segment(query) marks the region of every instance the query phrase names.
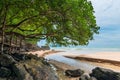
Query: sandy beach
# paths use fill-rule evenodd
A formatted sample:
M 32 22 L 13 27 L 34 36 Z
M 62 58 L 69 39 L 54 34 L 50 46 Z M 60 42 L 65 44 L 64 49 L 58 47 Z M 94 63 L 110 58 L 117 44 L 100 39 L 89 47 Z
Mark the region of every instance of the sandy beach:
M 60 54 L 68 58 L 76 59 L 82 61 L 84 63 L 99 67 L 100 67 L 113 70 L 113 71 L 120 72 L 120 52 L 100 52 L 98 53 L 83 54 L 79 55 L 74 54 L 76 55 L 72 54 Z M 56 67 L 56 70 L 58 74 L 57 74 L 58 76 L 64 78 L 62 79 L 71 80 L 79 80 L 79 78 L 71 78 L 67 77 L 64 75 L 64 71 L 68 69 L 75 69 L 77 68 L 73 66 L 65 63 L 64 62 L 60 62 L 55 60 L 49 60 L 49 63 L 55 66 L 53 67 Z M 60 52 L 62 51 L 48 50 L 44 50 L 46 51 L 41 51 L 29 52 L 29 54 L 31 53 L 35 55 L 38 55 L 40 57 L 45 57 L 46 55 L 55 54 Z
M 70 54 L 66 55 L 68 54 L 63 54 L 63 56 L 70 58 L 79 60 L 85 63 L 86 63 L 97 66 L 102 67 L 108 69 L 114 70 L 115 71 L 120 72 L 120 52 L 99 52 L 97 53 L 84 54 L 78 55 Z M 40 57 L 45 57 L 46 55 L 55 54 L 59 52 L 60 52 L 62 51 L 48 50 L 43 50 L 39 51 L 30 52 L 27 54 L 33 53 L 31 54 L 38 55 Z M 62 65 L 62 66 L 60 65 L 64 63 L 58 62 L 57 63 L 54 64 L 58 66 L 59 66 L 60 69 L 60 67 L 63 68 L 69 69 L 69 67 L 67 67 L 71 65 Z M 52 59 L 51 63 L 53 63 L 53 65 L 55 61 L 53 61 Z M 66 69 L 62 69 L 64 70 Z
M 47 55 L 57 53 L 62 51 L 50 50 L 40 50 L 38 51 L 33 51 L 27 52 L 27 54 L 31 54 L 36 55 L 39 57 L 45 57 Z
M 91 54 L 93 53 L 89 54 L 75 55 L 63 55 L 66 57 L 70 58 L 77 59 L 84 62 L 97 66 L 109 69 L 119 72 L 120 72 L 120 52 L 99 52 L 101 53 L 97 52 L 99 53 L 95 53 Z

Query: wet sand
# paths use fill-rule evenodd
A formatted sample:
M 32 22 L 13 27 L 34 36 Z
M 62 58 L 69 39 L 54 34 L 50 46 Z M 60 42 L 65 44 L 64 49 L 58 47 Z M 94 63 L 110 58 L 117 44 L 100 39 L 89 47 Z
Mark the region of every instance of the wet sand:
M 101 53 L 96 53 L 90 54 L 86 54 L 82 55 L 84 54 L 80 55 L 63 55 L 66 57 L 79 60 L 84 62 L 87 63 L 97 66 L 109 69 L 119 72 L 120 72 L 120 52 L 103 52 Z
M 61 80 L 79 80 L 79 77 L 75 78 L 73 78 L 65 76 L 65 72 L 64 74 L 65 70 L 71 69 L 72 70 L 77 69 L 73 66 L 69 65 L 62 62 L 61 62 L 54 60 L 49 60 L 49 63 L 55 66 L 57 74 L 60 79 Z

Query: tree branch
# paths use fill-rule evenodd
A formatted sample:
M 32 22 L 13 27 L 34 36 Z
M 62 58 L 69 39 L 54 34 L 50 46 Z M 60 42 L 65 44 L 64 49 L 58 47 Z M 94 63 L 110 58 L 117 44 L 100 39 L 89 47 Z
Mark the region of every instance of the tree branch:
M 37 15 L 33 16 L 32 16 L 24 19 L 18 23 L 17 24 L 7 25 L 6 26 L 10 27 L 14 27 L 11 31 L 11 32 L 17 28 L 23 23 L 26 21 L 35 17 L 37 17 Z

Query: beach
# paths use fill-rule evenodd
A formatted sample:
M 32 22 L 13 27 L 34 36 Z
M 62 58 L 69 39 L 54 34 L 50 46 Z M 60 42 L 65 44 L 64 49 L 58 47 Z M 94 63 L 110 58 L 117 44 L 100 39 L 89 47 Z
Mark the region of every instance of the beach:
M 63 55 L 66 57 L 79 60 L 84 62 L 90 64 L 101 67 L 108 69 L 114 70 L 115 71 L 120 72 L 120 52 L 99 52 L 97 53 L 84 54 L 78 55 L 73 55 L 75 54 L 71 55 Z
M 91 72 L 89 71 L 95 67 L 102 67 L 108 69 L 114 70 L 115 71 L 120 72 L 120 54 L 119 50 L 118 52 L 114 52 L 110 51 L 112 52 L 106 51 L 108 52 L 104 51 L 106 52 L 99 52 L 86 54 L 82 53 L 84 54 L 76 54 L 68 53 L 63 51 L 55 50 L 47 50 L 43 51 L 43 50 L 41 51 L 29 52 L 29 54 L 31 53 L 35 55 L 38 55 L 40 57 L 48 57 L 46 58 L 51 60 L 51 63 L 56 61 L 58 62 L 53 65 L 58 66 L 59 66 L 60 69 L 60 67 L 61 66 L 61 68 L 64 67 L 66 67 L 66 69 L 70 69 L 69 68 L 65 66 L 68 65 L 69 67 L 71 64 L 72 68 L 74 65 L 74 68 L 82 67 L 80 68 L 84 67 L 85 64 L 85 68 L 89 69 L 87 68 L 89 68 L 90 65 L 90 70 L 85 70 L 87 71 L 85 72 Z M 62 63 L 66 64 L 66 65 L 62 65 L 62 66 L 60 64 L 64 64 Z M 88 67 L 86 67 L 86 63 L 88 66 Z M 80 63 L 79 64 L 79 65 L 76 64 Z M 92 64 L 92 68 L 91 66 Z M 65 70 L 64 68 L 63 70 Z
M 25 53 L 30 54 L 37 55 L 39 57 L 45 57 L 47 55 L 56 53 L 61 52 L 63 51 L 50 50 L 39 50 L 37 51 L 33 51 L 27 52 Z
M 95 67 L 99 67 L 112 70 L 116 72 L 120 72 L 120 55 L 119 51 L 117 52 L 118 51 L 114 52 L 110 51 L 111 52 L 106 51 L 108 52 L 104 51 L 106 52 L 101 51 L 103 52 L 98 52 L 86 54 L 82 53 L 78 54 L 72 54 L 72 51 L 70 51 L 66 52 L 68 51 L 63 52 L 65 51 L 53 50 L 44 50 L 46 51 L 41 51 L 29 52 L 35 55 L 38 55 L 39 57 L 43 57 L 47 59 L 49 63 L 53 65 L 55 67 L 55 71 L 56 71 L 58 76 L 61 78 L 68 80 L 79 80 L 79 78 L 71 78 L 64 75 L 65 70 L 72 69 L 70 70 L 81 69 L 85 71 L 85 74 L 88 74 L 92 72 L 92 71 Z M 68 53 L 71 52 L 70 54 Z

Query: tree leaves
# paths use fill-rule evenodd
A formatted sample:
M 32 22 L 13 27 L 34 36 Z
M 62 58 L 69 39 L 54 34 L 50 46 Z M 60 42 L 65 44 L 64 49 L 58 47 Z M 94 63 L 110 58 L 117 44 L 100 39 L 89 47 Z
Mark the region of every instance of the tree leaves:
M 26 40 L 30 42 L 36 41 L 36 42 L 40 39 L 45 39 L 48 43 L 52 43 L 66 46 L 69 45 L 84 45 L 88 44 L 89 40 L 91 40 L 93 39 L 93 35 L 94 33 L 98 33 L 99 27 L 97 26 L 94 14 L 94 11 L 91 2 L 86 0 L 53 0 L 55 1 L 49 0 L 5 0 L 1 0 L 0 3 L 0 20 L 3 21 L 2 14 L 3 16 L 4 11 L 3 6 L 6 5 L 8 6 L 8 9 L 6 19 L 6 24 L 4 32 L 5 32 L 7 37 L 8 33 L 15 34 L 18 39 L 21 35 L 26 42 Z M 2 23 L 1 22 L 0 25 L 0 29 L 2 25 Z M 8 4 L 4 4 L 5 3 L 6 3 Z

